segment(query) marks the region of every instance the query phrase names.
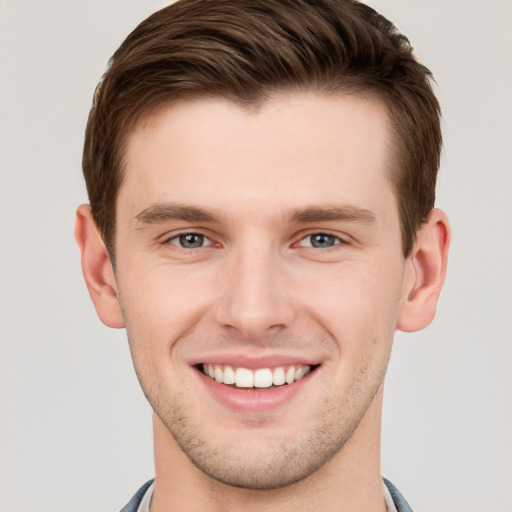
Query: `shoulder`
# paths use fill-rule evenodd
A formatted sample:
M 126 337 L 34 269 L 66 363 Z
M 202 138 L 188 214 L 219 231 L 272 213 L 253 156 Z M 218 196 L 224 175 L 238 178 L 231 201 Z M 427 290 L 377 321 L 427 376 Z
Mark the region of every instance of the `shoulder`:
M 414 512 L 410 506 L 397 488 L 388 480 L 384 478 L 384 482 L 392 498 L 397 511 L 398 512 Z
M 142 486 L 135 494 L 129 502 L 119 512 L 137 512 L 139 506 L 145 494 L 155 479 L 151 479 Z

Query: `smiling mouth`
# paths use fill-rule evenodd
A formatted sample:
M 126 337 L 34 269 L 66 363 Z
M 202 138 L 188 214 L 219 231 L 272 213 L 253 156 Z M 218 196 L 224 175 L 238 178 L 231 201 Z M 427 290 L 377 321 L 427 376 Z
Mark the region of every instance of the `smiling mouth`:
M 320 365 L 293 365 L 281 366 L 273 368 L 261 368 L 253 370 L 242 367 L 235 368 L 227 365 L 209 364 L 200 364 L 196 366 L 202 373 L 219 383 L 236 388 L 263 390 L 288 385 L 302 379 L 308 374 L 316 369 Z

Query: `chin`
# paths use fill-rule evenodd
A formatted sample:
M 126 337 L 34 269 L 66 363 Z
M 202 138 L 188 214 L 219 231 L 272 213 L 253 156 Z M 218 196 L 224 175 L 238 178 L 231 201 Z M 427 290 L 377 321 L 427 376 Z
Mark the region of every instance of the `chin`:
M 330 456 L 315 457 L 314 461 L 305 453 L 298 453 L 298 448 L 284 453 L 277 453 L 273 450 L 271 454 L 264 449 L 264 453 L 250 457 L 233 457 L 228 454 L 220 456 L 210 453 L 208 458 L 204 457 L 189 457 L 192 463 L 205 474 L 216 481 L 229 486 L 246 489 L 257 490 L 277 489 L 289 486 L 305 479 L 322 467 Z
M 175 418 L 169 421 L 161 419 L 181 450 L 195 467 L 214 480 L 229 486 L 253 490 L 276 489 L 292 485 L 309 477 L 330 461 L 334 456 L 342 451 L 345 444 L 351 437 L 359 422 L 337 424 L 323 424 L 312 429 L 305 428 L 302 432 L 263 428 L 257 429 L 251 433 L 242 430 L 239 434 L 232 431 L 207 435 L 183 414 L 179 419 Z

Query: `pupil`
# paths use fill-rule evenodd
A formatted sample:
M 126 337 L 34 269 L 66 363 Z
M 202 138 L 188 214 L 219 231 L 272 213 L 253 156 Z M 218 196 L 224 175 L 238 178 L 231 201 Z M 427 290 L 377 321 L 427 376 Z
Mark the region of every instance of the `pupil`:
M 330 235 L 324 234 L 315 234 L 317 235 L 312 235 L 312 237 L 311 242 L 313 247 L 318 248 L 332 247 L 334 244 L 334 237 Z
M 184 234 L 186 235 L 181 235 L 179 239 L 181 245 L 185 248 L 197 248 L 202 246 L 203 244 L 204 237 L 202 235 L 196 234 Z

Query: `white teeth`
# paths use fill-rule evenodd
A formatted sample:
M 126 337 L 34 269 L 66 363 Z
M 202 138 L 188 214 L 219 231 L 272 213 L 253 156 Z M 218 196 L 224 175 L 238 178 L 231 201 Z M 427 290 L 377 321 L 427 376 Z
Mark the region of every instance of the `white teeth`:
M 254 387 L 263 388 L 267 388 L 273 385 L 273 377 L 272 372 L 268 369 L 258 369 L 254 374 Z
M 235 383 L 237 387 L 249 388 L 253 387 L 254 378 L 251 370 L 244 368 L 237 368 L 235 375 Z
M 203 373 L 218 382 L 228 385 L 235 385 L 240 388 L 270 388 L 272 385 L 279 386 L 292 383 L 303 378 L 312 368 L 308 365 L 292 365 L 288 367 L 277 367 L 273 369 L 267 368 L 261 368 L 253 371 L 242 367 L 234 369 L 230 366 L 203 364 L 202 367 Z
M 287 371 L 285 376 L 285 380 L 287 384 L 292 384 L 290 383 L 294 382 L 295 376 L 295 368 L 294 366 L 290 366 Z
M 310 370 L 310 366 L 302 366 L 295 370 L 295 380 L 299 380 L 305 376 Z
M 224 374 L 223 383 L 229 385 L 235 384 L 236 380 L 235 377 L 235 373 L 233 369 L 229 366 L 225 366 L 224 370 Z
M 217 365 L 215 365 L 214 368 L 214 377 L 217 382 L 222 383 L 223 381 L 223 372 L 221 367 Z
M 279 367 L 274 370 L 273 375 L 273 384 L 277 386 L 285 384 L 285 374 L 284 369 L 283 367 Z

